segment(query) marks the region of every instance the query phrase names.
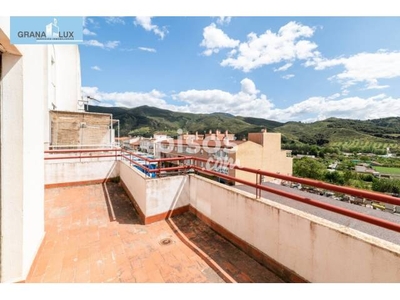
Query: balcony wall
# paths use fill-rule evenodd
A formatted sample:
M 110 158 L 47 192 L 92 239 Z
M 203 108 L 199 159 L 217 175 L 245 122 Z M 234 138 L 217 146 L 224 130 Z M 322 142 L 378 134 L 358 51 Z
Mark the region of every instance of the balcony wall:
M 323 219 L 265 199 L 257 200 L 254 195 L 234 189 L 199 176 L 190 175 L 190 205 L 203 216 L 215 223 L 216 228 L 233 235 L 238 241 L 239 245 L 244 242 L 266 254 L 273 263 L 277 262 L 305 280 L 312 282 L 400 282 L 400 247 L 396 245 L 362 233 L 347 227 L 338 225 Z
M 169 214 L 182 212 L 188 210 L 189 200 L 189 177 L 184 175 L 154 179 L 146 177 L 143 173 L 134 168 L 130 167 L 126 162 L 122 161 L 120 163 L 120 175 L 123 186 L 133 201 L 142 219 L 146 224 L 166 218 Z
M 98 183 L 104 181 L 105 179 L 117 177 L 120 173 L 119 168 L 121 164 L 113 158 L 83 159 L 78 158 L 74 160 L 49 160 L 45 162 L 45 186 L 50 187 L 55 186 L 72 185 L 88 183 Z
M 113 161 L 104 162 L 100 161 L 91 163 L 74 162 L 75 167 L 62 162 L 59 166 L 46 164 L 46 179 L 51 177 L 48 172 L 59 174 L 58 181 L 70 180 L 80 174 L 78 180 L 89 179 L 89 173 L 94 179 L 111 174 L 120 176 L 122 185 L 130 196 L 143 220 L 146 224 L 166 218 L 173 212 L 178 213 L 190 209 L 213 228 L 260 261 L 266 263 L 279 275 L 289 281 L 332 282 L 400 282 L 400 246 L 368 235 L 355 230 L 266 199 L 255 199 L 254 195 L 207 179 L 196 175 L 185 175 L 153 179 L 147 178 L 144 174 L 122 161 Z M 67 175 L 61 175 L 65 170 Z

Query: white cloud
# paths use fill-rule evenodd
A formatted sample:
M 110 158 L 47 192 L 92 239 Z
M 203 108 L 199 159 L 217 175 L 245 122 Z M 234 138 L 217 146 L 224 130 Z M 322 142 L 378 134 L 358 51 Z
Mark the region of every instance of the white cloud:
M 84 45 L 89 46 L 97 47 L 108 50 L 113 49 L 115 49 L 120 43 L 120 41 L 108 41 L 105 43 L 100 42 L 96 40 L 89 40 L 83 42 Z
M 292 78 L 296 76 L 293 74 L 286 74 L 288 75 L 283 75 L 282 78 L 287 80 Z
M 301 60 L 310 59 L 318 53 L 315 49 L 318 47 L 315 43 L 305 39 L 312 37 L 315 29 L 296 22 L 290 22 L 279 29 L 278 33 L 274 33 L 269 30 L 259 36 L 253 32 L 248 34 L 247 41 L 240 43 L 237 48 L 237 54 L 229 56 L 221 62 L 221 66 L 229 66 L 247 72 L 263 66 L 283 62 L 290 62 L 299 59 Z
M 264 117 L 284 121 L 295 120 L 306 120 L 313 121 L 333 117 L 356 119 L 372 119 L 393 116 L 397 116 L 397 113 L 400 109 L 400 99 L 397 99 L 380 94 L 376 96 L 368 98 L 352 97 L 348 97 L 337 100 L 331 99 L 328 97 L 313 97 L 284 109 L 276 109 L 272 110 Z
M 217 23 L 221 25 L 226 25 L 230 23 L 231 19 L 231 17 L 221 16 L 219 18 L 218 16 Z
M 91 69 L 97 71 L 102 71 L 102 70 L 99 66 L 95 65 L 96 66 L 92 66 Z
M 373 79 L 369 81 L 367 85 L 366 89 L 384 89 L 390 87 L 389 85 L 379 85 L 377 80 L 375 79 Z
M 91 18 L 87 17 L 83 17 L 83 26 L 87 26 L 89 24 L 94 24 L 94 20 Z
M 336 93 L 328 97 L 327 98 L 327 99 L 331 99 L 331 100 L 339 98 L 341 95 L 340 93 Z
M 84 27 L 83 32 L 84 35 L 95 36 L 96 34 L 97 33 L 93 32 L 86 28 L 85 29 Z
M 150 52 L 154 53 L 157 52 L 156 49 L 152 48 L 144 47 L 138 47 L 138 49 L 143 51 Z
M 345 89 L 344 88 L 341 92 L 342 97 L 343 96 L 347 96 L 349 94 L 349 90 Z
M 220 29 L 216 27 L 215 23 L 213 23 L 203 29 L 203 40 L 199 45 L 206 48 L 203 53 L 204 55 L 209 56 L 213 53 L 218 53 L 220 49 L 225 48 L 234 48 L 239 45 L 239 41 L 232 39 Z
M 83 17 L 83 34 L 85 35 L 92 36 L 96 36 L 96 33 L 87 28 L 90 24 L 90 27 L 96 28 L 100 28 L 99 25 L 100 24 L 93 19 L 88 17 Z
M 279 72 L 288 70 L 293 64 L 291 63 L 286 63 L 286 64 L 278 68 L 274 69 L 274 72 Z
M 85 44 L 83 45 L 96 47 L 103 48 L 104 48 L 104 44 L 96 40 L 89 40 L 82 42 Z
M 84 96 L 90 96 L 102 102 L 100 105 L 107 104 L 112 104 L 113 106 L 134 107 L 145 105 L 153 106 L 168 109 L 172 109 L 176 110 L 175 106 L 167 104 L 167 102 L 163 98 L 166 96 L 162 92 L 155 90 L 146 93 L 136 92 L 113 92 L 109 93 L 100 91 L 97 87 L 82 87 L 82 92 Z
M 120 48 L 119 50 L 123 52 L 131 52 L 137 50 L 137 48 Z
M 240 82 L 241 84 L 241 91 L 244 93 L 252 95 L 254 94 L 258 94 L 259 92 L 259 90 L 257 90 L 255 85 L 253 81 L 247 78 L 245 78 Z
M 143 17 L 136 17 L 134 23 L 136 26 L 139 25 L 145 29 L 147 31 L 153 31 L 153 33 L 157 35 L 162 39 L 164 39 L 165 36 L 168 32 L 166 28 L 165 27 L 161 28 L 159 26 L 152 24 L 152 22 L 151 17 L 145 16 L 141 16 Z
M 124 19 L 120 17 L 106 17 L 105 19 L 107 23 L 113 25 L 117 24 L 121 24 L 124 25 L 125 23 Z
M 83 17 L 83 27 L 87 27 L 89 26 L 95 28 L 100 28 L 100 27 L 99 23 L 92 18 L 88 17 Z
M 372 53 L 361 53 L 348 57 L 344 57 L 329 59 L 324 58 L 319 54 L 308 61 L 305 65 L 308 66 L 312 66 L 317 70 L 322 70 L 333 67 L 338 66 L 344 67 L 344 71 L 330 78 L 330 79 L 338 81 L 343 87 L 345 89 L 356 84 L 361 83 L 365 84 L 365 89 L 383 89 L 389 87 L 388 85 L 379 85 L 378 79 L 389 79 L 397 77 L 400 77 L 400 52 L 389 52 L 385 50 L 379 50 L 378 52 Z
M 83 96 L 90 96 L 101 101 L 101 105 L 108 105 L 130 107 L 135 107 L 143 105 L 148 105 L 175 111 L 198 113 L 224 112 L 236 115 L 258 117 L 282 122 L 291 121 L 314 121 L 334 117 L 356 119 L 372 119 L 393 116 L 397 116 L 400 109 L 400 98 L 395 98 L 380 94 L 367 98 L 342 96 L 338 93 L 325 97 L 319 96 L 310 98 L 285 108 L 277 108 L 272 101 L 268 99 L 266 95 L 257 90 L 254 82 L 246 78 L 241 81 L 240 91 L 233 93 L 217 89 L 209 90 L 199 90 L 193 89 L 167 95 L 157 90 L 153 90 L 149 92 L 104 92 L 95 87 L 82 87 Z M 166 100 L 169 96 L 176 101 L 177 105 L 169 104 Z
M 106 47 L 104 48 L 112 49 L 117 48 L 120 43 L 120 41 L 109 41 L 107 42 L 106 42 L 104 46 Z
M 220 90 L 187 90 L 173 95 L 173 99 L 181 102 L 185 104 L 178 109 L 181 110 L 199 113 L 226 112 L 236 115 L 255 116 L 261 116 L 267 114 L 273 107 L 273 105 L 264 94 L 258 95 L 259 93 L 254 84 L 250 79 L 246 78 L 241 81 L 241 91 L 236 93 L 231 93 Z

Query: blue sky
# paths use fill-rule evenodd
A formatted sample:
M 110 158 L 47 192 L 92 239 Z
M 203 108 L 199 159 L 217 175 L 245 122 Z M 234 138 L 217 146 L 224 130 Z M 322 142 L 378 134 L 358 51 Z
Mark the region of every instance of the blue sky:
M 84 21 L 84 45 L 80 45 L 83 93 L 101 101 L 100 105 L 133 107 L 147 105 L 179 111 L 198 113 L 225 112 L 236 115 L 260 117 L 280 121 L 312 121 L 329 117 L 367 119 L 400 115 L 400 36 L 397 31 L 400 26 L 400 18 L 382 17 L 169 17 L 86 17 Z

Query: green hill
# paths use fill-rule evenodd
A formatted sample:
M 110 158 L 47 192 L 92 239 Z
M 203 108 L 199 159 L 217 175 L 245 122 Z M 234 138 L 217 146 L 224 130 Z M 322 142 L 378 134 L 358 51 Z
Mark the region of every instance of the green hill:
M 400 151 L 400 117 L 385 118 L 365 121 L 347 119 L 331 118 L 325 120 L 312 123 L 290 122 L 274 129 L 284 134 L 287 143 L 299 143 L 312 145 L 336 147 L 343 151 L 355 151 L 372 152 L 377 149 L 384 150 L 389 147 L 394 151 Z
M 281 132 L 283 137 L 283 147 L 293 149 L 302 145 L 315 145 L 323 147 L 336 147 L 343 151 L 359 151 L 372 152 L 377 149 L 384 151 L 388 146 L 394 151 L 400 151 L 400 117 L 393 117 L 362 121 L 349 119 L 330 118 L 325 120 L 312 123 L 292 122 L 283 123 L 259 118 L 236 116 L 225 113 L 199 114 L 176 112 L 149 106 L 142 106 L 130 109 L 117 107 L 88 106 L 90 112 L 112 113 L 114 118 L 120 120 L 120 132 L 121 136 L 130 134 L 135 135 L 151 136 L 154 132 L 161 131 L 176 137 L 178 128 L 185 131 L 202 133 L 218 129 L 222 131 L 228 130 L 230 132 L 235 133 L 238 139 L 246 137 L 248 132 L 258 132 L 264 128 L 271 132 Z
M 222 131 L 228 130 L 236 134 L 238 138 L 246 137 L 248 132 L 260 131 L 263 127 L 271 130 L 276 127 L 284 124 L 282 123 L 261 119 L 238 117 L 224 113 L 202 114 L 198 114 L 175 112 L 148 106 L 142 106 L 130 109 L 115 107 L 88 106 L 90 112 L 112 113 L 114 119 L 120 119 L 120 136 L 129 135 L 138 135 L 149 136 L 158 131 L 166 132 L 172 136 L 176 136 L 178 128 L 184 131 L 204 133 L 210 130 L 214 131 L 218 129 Z

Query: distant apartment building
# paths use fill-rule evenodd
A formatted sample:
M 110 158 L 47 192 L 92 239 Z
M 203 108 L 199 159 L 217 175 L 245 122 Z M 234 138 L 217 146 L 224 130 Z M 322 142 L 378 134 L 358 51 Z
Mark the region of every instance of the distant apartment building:
M 202 158 L 207 160 L 207 162 L 197 162 L 199 167 L 212 168 L 217 172 L 245 180 L 255 181 L 255 175 L 231 168 L 227 163 L 231 165 L 242 166 L 288 175 L 292 175 L 292 159 L 289 151 L 281 149 L 281 133 L 269 133 L 265 130 L 259 133 L 249 133 L 247 141 L 239 140 L 229 140 L 235 135 L 221 134 L 217 131 L 213 136 L 210 132 L 204 139 L 184 139 L 185 135 L 183 135 L 179 138 L 171 141 L 164 141 L 160 143 L 161 158 L 192 156 Z M 264 178 L 264 181 L 269 181 L 269 178 Z
M 155 157 L 159 157 L 160 155 L 159 149 L 157 147 L 158 143 L 171 139 L 167 134 L 163 133 L 155 133 L 152 138 L 144 138 L 140 141 L 140 145 L 139 149 L 144 152 L 154 155 Z

